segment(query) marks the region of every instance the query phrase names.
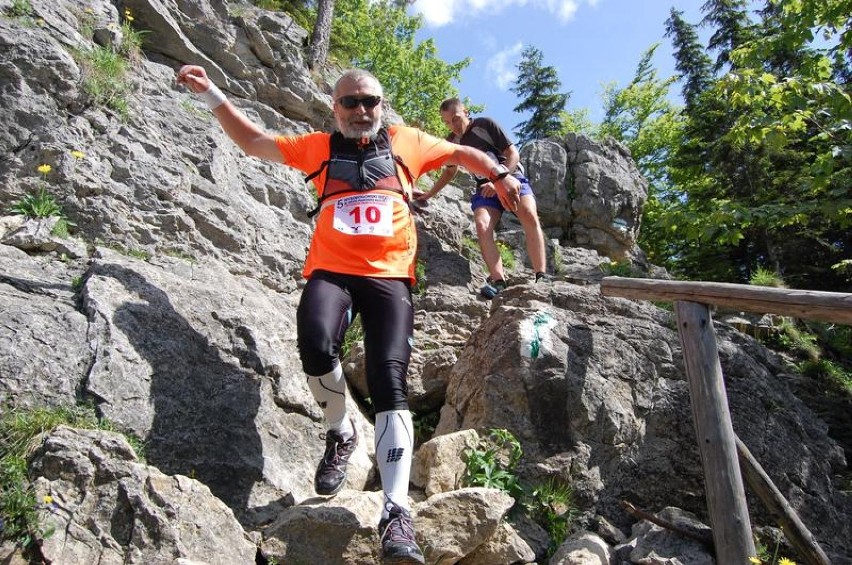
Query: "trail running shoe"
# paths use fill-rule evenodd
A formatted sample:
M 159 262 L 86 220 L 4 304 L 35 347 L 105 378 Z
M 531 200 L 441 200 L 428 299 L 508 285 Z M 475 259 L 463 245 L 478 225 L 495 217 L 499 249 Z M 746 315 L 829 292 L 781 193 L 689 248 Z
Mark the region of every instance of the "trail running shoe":
M 408 511 L 391 502 L 386 502 L 389 513 L 389 517 L 380 521 L 379 526 L 379 532 L 382 548 L 382 565 L 425 565 L 425 559 L 415 540 L 415 534 L 412 520 Z
M 484 297 L 488 299 L 493 299 L 498 293 L 506 288 L 506 284 L 504 280 L 493 281 L 489 278 L 488 278 L 485 285 L 480 289 L 480 294 Z
M 358 441 L 357 431 L 353 423 L 353 436 L 344 441 L 339 432 L 332 430 L 326 431 L 326 447 L 324 455 L 318 466 L 315 476 L 315 492 L 320 495 L 333 495 L 339 492 L 345 484 L 346 478 L 346 468 L 350 457 L 356 448 Z

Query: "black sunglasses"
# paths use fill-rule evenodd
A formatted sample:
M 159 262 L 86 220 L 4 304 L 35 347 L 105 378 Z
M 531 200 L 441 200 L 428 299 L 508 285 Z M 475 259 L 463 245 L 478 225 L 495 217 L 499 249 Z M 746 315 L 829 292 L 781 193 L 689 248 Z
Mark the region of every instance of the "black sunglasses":
M 350 95 L 348 96 L 343 96 L 337 99 L 337 102 L 343 107 L 347 109 L 354 109 L 361 105 L 363 105 L 365 109 L 372 109 L 381 103 L 382 99 L 380 96 L 369 96 L 359 97 Z

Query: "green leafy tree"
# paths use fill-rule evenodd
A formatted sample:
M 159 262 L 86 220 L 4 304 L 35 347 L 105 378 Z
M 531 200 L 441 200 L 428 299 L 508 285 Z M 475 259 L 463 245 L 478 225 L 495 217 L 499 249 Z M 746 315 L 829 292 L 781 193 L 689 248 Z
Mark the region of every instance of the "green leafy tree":
M 415 36 L 422 24 L 422 17 L 406 15 L 405 2 L 382 0 L 337 0 L 338 11 L 333 24 L 332 51 L 338 59 L 371 72 L 382 82 L 386 97 L 392 106 L 407 123 L 435 133 L 445 130 L 438 111 L 441 101 L 448 97 L 459 95 L 452 82 L 460 80 L 462 70 L 469 65 L 470 59 L 466 58 L 456 63 L 447 63 L 438 56 L 437 48 L 431 39 L 417 43 Z
M 562 130 L 562 115 L 571 93 L 560 93 L 561 84 L 554 67 L 543 65 L 543 53 L 535 47 L 529 46 L 522 51 L 521 60 L 518 65 L 519 74 L 511 91 L 523 99 L 513 110 L 518 113 L 531 112 L 531 117 L 517 125 L 514 130 L 522 144 L 532 140 L 541 139 L 560 134 Z
M 666 266 L 676 273 L 689 273 L 690 277 L 717 280 L 740 281 L 748 277 L 749 267 L 766 249 L 764 233 L 754 223 L 742 221 L 742 210 L 747 207 L 731 204 L 760 201 L 768 197 L 767 180 L 769 168 L 765 148 L 759 145 L 737 146 L 726 137 L 734 120 L 728 99 L 717 88 L 718 82 L 713 73 L 711 61 L 698 41 L 694 27 L 683 20 L 681 13 L 673 9 L 665 26 L 675 48 L 676 66 L 684 82 L 683 95 L 686 102 L 683 125 L 683 138 L 671 154 L 668 170 L 673 189 L 669 197 L 655 203 L 663 205 L 655 217 L 654 230 L 667 239 L 657 248 L 668 250 Z M 736 12 L 736 2 L 709 1 L 704 4 L 705 25 L 722 23 L 732 28 L 713 33 L 714 45 L 721 51 L 727 47 L 726 43 L 743 37 L 731 31 L 738 20 L 730 14 Z
M 561 126 L 557 135 L 561 136 L 570 132 L 586 135 L 593 138 L 599 137 L 599 126 L 592 121 L 588 108 L 583 108 L 575 110 L 566 110 L 562 112 L 560 118 Z
M 612 85 L 606 87 L 604 93 L 604 107 L 605 115 L 600 127 L 601 134 L 611 136 L 627 145 L 640 169 L 649 180 L 661 180 L 665 176 L 661 169 L 669 157 L 672 146 L 679 137 L 679 123 L 683 121 L 678 110 L 668 98 L 669 91 L 676 78 L 660 79 L 650 61 L 660 44 L 655 44 L 643 53 L 632 81 L 627 87 L 619 89 Z
M 679 204 L 682 194 L 672 185 L 669 166 L 671 156 L 681 144 L 684 130 L 684 118 L 679 109 L 668 98 L 669 91 L 676 78 L 660 79 L 650 62 L 659 44 L 655 44 L 643 53 L 632 81 L 627 87 L 619 89 L 614 85 L 608 85 L 604 92 L 605 117 L 600 126 L 601 135 L 610 136 L 626 144 L 644 177 L 649 181 L 648 199 L 644 209 L 640 244 L 653 262 L 663 264 L 668 254 L 666 227 L 660 221 L 670 206 Z
M 839 290 L 849 283 L 841 279 L 842 269 L 831 269 L 849 255 L 852 206 L 850 187 L 850 101 L 848 84 L 840 80 L 846 67 L 838 53 L 849 48 L 844 23 L 848 21 L 850 0 L 835 0 L 827 3 L 771 2 L 757 25 L 748 25 L 748 37 L 729 51 L 730 72 L 708 81 L 703 90 L 694 92 L 685 112 L 684 138 L 669 163 L 670 181 L 678 197 L 667 201 L 655 218 L 669 262 L 666 267 L 691 278 L 744 282 L 761 266 L 779 273 L 795 287 Z M 814 33 L 821 34 L 820 48 L 814 47 Z
M 848 289 L 848 282 L 838 278 L 838 270 L 831 268 L 849 257 L 852 241 L 849 228 L 852 220 L 852 129 L 849 119 L 852 114 L 849 83 L 843 81 L 848 65 L 847 55 L 852 47 L 852 34 L 849 29 L 852 1 L 833 0 L 819 3 L 798 2 L 774 4 L 775 9 L 766 13 L 761 41 L 750 42 L 731 53 L 738 70 L 720 80 L 720 90 L 729 98 L 734 119 L 727 137 L 735 144 L 759 144 L 771 148 L 774 154 L 772 188 L 775 198 L 752 211 L 763 222 L 773 238 L 776 255 L 785 279 L 811 288 Z M 818 48 L 813 41 L 815 33 L 821 35 Z

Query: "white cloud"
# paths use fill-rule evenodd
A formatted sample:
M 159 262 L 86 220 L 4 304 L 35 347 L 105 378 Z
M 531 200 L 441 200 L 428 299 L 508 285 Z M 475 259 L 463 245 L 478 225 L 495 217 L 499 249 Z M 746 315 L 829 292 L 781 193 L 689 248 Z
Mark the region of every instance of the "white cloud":
M 549 0 L 547 8 L 551 13 L 555 13 L 560 20 L 564 23 L 571 20 L 579 7 L 578 1 L 572 0 L 565 0 L 557 1 Z
M 438 27 L 453 23 L 457 17 L 474 17 L 482 15 L 486 12 L 496 14 L 507 8 L 515 6 L 526 6 L 530 9 L 544 10 L 555 16 L 564 24 L 572 19 L 582 3 L 595 7 L 601 0 L 416 0 L 411 7 L 412 11 L 423 15 L 426 26 Z
M 487 79 L 493 82 L 500 90 L 504 91 L 508 90 L 516 78 L 517 74 L 515 66 L 515 61 L 519 56 L 523 48 L 523 44 L 519 42 L 514 45 L 497 53 L 486 62 L 486 75 Z
M 427 26 L 439 27 L 450 23 L 453 21 L 457 7 L 459 7 L 460 2 L 456 0 L 416 0 L 411 9 L 416 13 L 421 13 Z

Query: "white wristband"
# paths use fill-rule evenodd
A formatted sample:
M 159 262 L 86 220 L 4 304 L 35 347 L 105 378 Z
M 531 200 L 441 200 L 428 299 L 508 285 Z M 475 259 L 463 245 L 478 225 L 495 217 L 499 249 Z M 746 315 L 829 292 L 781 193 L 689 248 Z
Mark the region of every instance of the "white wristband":
M 200 98 L 204 101 L 210 110 L 214 110 L 226 101 L 226 97 L 218 87 L 214 83 L 210 82 L 207 90 L 198 94 Z

